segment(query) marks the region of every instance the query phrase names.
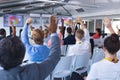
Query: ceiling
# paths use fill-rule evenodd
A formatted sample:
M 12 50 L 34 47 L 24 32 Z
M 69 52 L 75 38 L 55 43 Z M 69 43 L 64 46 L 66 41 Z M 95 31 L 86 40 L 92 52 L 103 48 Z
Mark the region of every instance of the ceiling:
M 54 14 L 52 13 L 59 15 L 70 16 L 74 16 L 79 15 L 84 17 L 85 16 L 90 16 L 105 15 L 120 14 L 120 10 L 119 9 L 120 5 L 118 4 L 120 4 L 120 0 L 0 0 L 0 14 L 2 15 L 6 13 L 19 13 L 24 14 L 28 13 L 27 14 L 31 13 L 44 14 Z

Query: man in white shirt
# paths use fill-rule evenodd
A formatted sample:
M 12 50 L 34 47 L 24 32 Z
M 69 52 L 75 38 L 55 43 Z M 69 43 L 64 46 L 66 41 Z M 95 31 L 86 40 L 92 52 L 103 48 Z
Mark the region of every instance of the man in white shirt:
M 68 50 L 67 56 L 78 55 L 80 55 L 86 53 L 89 55 L 90 55 L 91 51 L 90 53 L 91 49 L 90 51 L 90 39 L 89 32 L 86 28 L 86 27 L 83 22 L 82 19 L 78 18 L 76 18 L 76 22 L 81 24 L 82 29 L 78 29 L 75 34 L 76 44 L 70 47 Z

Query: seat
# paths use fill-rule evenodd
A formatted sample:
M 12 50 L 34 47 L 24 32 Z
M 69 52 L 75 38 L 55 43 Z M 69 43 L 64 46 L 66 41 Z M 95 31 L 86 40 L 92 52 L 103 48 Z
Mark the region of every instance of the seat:
M 62 45 L 61 48 L 61 55 L 64 56 L 66 55 L 67 47 L 67 45 Z
M 59 61 L 54 70 L 52 74 L 52 80 L 56 78 L 59 78 L 57 79 L 61 78 L 62 80 L 66 80 L 66 77 L 69 77 L 71 74 L 71 67 L 72 63 L 71 65 L 72 59 L 74 57 L 70 56 L 64 56 L 66 57 L 61 57 L 60 61 Z
M 67 56 L 69 48 L 75 44 L 69 44 L 71 45 L 67 45 L 66 54 Z
M 94 62 L 95 63 L 103 59 L 104 57 L 104 53 L 102 48 L 95 47 L 93 53 L 93 55 L 91 61 L 91 66 Z
M 88 70 L 89 60 L 90 56 L 89 53 L 85 53 L 80 55 L 75 55 L 73 59 L 74 63 L 73 61 L 73 71 L 79 73 L 80 74 L 86 72 Z

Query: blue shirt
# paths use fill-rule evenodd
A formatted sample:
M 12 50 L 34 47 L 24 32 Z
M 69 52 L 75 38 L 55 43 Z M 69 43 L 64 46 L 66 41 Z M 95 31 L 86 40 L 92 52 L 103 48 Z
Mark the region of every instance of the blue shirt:
M 29 41 L 28 32 L 28 27 L 30 27 L 26 24 L 23 29 L 23 30 L 21 34 L 21 39 L 24 44 L 26 49 L 26 54 L 27 52 L 30 58 L 30 61 L 35 62 L 40 62 L 46 59 L 48 56 L 50 52 L 49 48 L 47 46 L 43 45 L 36 45 L 38 44 L 34 45 L 31 45 Z

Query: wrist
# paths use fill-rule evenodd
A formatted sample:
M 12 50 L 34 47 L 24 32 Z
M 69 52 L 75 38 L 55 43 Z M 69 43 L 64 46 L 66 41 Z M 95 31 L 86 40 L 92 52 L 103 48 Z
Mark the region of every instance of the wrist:
M 25 23 L 28 25 L 29 25 L 29 23 Z

